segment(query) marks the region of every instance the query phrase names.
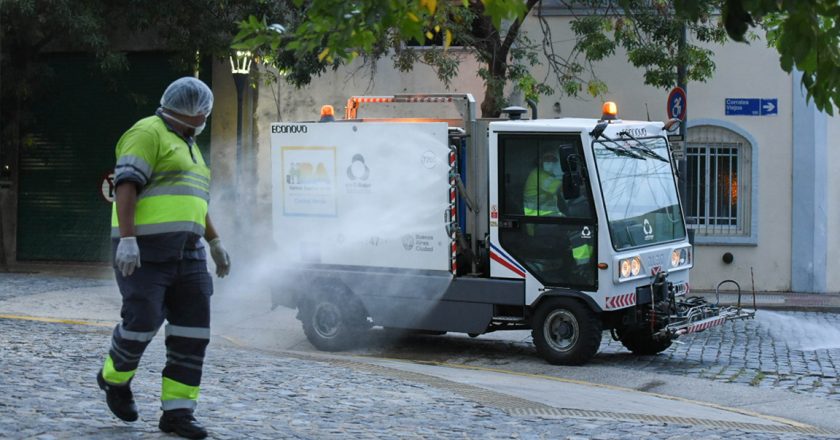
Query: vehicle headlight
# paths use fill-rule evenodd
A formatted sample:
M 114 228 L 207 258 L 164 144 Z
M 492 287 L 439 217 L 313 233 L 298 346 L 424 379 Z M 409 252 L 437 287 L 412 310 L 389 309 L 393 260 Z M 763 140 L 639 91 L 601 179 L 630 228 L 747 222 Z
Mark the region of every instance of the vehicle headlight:
M 631 260 L 631 272 L 632 276 L 636 276 L 640 274 L 641 268 L 641 262 L 639 257 L 633 257 Z
M 630 260 L 628 259 L 622 259 L 624 260 L 620 260 L 620 277 L 622 278 L 626 278 L 630 276 L 631 271 L 631 267 Z
M 619 271 L 620 269 L 619 278 L 628 278 L 632 276 L 636 276 L 640 274 L 641 270 L 641 262 L 640 257 L 637 256 L 629 258 L 623 259 L 619 261 Z
M 689 263 L 689 248 L 682 248 L 680 249 L 676 249 L 672 251 L 671 260 L 671 267 L 676 267 L 685 265 Z

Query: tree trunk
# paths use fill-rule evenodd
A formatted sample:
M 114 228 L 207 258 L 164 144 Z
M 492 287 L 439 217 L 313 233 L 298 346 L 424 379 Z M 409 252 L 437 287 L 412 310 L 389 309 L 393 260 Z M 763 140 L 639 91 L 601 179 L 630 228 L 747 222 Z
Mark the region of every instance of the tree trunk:
M 485 81 L 485 89 L 484 98 L 481 107 L 481 114 L 483 118 L 495 118 L 500 116 L 504 98 L 505 72 L 506 65 L 504 63 L 496 62 L 490 66 L 490 78 Z
M 500 116 L 504 100 L 504 88 L 507 81 L 508 58 L 511 48 L 519 33 L 523 20 L 540 0 L 527 0 L 523 17 L 515 20 L 507 30 L 507 34 L 502 38 L 498 30 L 494 28 L 489 17 L 485 13 L 483 2 L 473 0 L 471 6 L 475 11 L 478 18 L 473 22 L 473 35 L 484 43 L 475 46 L 479 53 L 479 59 L 486 62 L 490 77 L 485 78 L 485 92 L 481 107 L 482 118 L 495 118 Z

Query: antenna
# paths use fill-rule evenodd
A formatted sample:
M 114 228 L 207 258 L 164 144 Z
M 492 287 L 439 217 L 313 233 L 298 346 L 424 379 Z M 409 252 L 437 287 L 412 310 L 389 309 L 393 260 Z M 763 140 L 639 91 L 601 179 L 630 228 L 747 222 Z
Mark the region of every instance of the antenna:
M 651 120 L 649 112 L 649 110 L 647 102 L 645 102 L 646 111 L 647 115 L 647 121 L 650 122 Z

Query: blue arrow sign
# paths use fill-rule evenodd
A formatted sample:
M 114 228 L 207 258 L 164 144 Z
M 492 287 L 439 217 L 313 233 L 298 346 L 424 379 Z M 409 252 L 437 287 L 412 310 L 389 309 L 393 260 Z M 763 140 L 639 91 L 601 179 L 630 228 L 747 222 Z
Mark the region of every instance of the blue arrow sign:
M 725 114 L 731 116 L 765 116 L 778 115 L 778 98 L 765 99 L 755 98 L 725 98 Z
M 778 115 L 778 101 L 777 97 L 772 99 L 761 99 L 761 116 L 774 115 Z

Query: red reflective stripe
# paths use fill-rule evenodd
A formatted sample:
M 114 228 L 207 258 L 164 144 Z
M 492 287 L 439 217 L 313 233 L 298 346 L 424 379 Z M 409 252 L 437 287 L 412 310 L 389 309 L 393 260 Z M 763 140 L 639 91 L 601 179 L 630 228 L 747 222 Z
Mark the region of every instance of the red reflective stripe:
M 609 309 L 616 308 L 622 308 L 632 306 L 636 304 L 636 293 L 629 293 L 611 297 L 607 297 L 605 303 L 605 308 Z
M 521 277 L 525 278 L 525 273 L 511 264 L 511 263 L 507 261 L 497 254 L 491 251 L 491 258 Z
M 720 325 L 724 324 L 726 319 L 724 317 L 720 317 L 711 321 L 701 323 L 697 323 L 692 325 L 687 328 L 685 332 L 686 334 L 691 333 L 697 332 L 711 328 Z

